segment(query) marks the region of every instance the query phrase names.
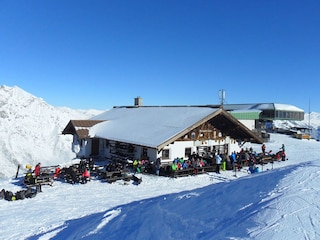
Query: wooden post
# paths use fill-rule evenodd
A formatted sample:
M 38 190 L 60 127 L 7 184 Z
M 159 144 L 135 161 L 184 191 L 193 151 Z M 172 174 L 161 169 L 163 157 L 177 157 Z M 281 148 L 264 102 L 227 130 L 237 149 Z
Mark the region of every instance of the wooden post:
M 17 170 L 15 178 L 17 179 L 19 171 L 21 165 L 19 164 L 18 163 Z

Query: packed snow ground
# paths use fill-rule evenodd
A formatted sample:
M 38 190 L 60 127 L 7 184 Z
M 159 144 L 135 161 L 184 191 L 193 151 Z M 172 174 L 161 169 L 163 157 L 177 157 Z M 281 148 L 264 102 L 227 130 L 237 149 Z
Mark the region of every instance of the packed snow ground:
M 146 175 L 141 175 L 143 182 L 139 185 L 130 184 L 124 185 L 121 181 L 111 184 L 94 179 L 86 184 L 71 184 L 55 181 L 52 187 L 44 186 L 41 192 L 34 198 L 9 202 L 4 200 L 0 200 L 0 239 L 120 239 L 279 239 L 320 239 L 320 204 L 319 200 L 320 164 L 320 143 L 313 140 L 298 140 L 285 135 L 272 134 L 270 142 L 266 142 L 267 150 L 278 151 L 283 142 L 286 146 L 288 161 L 265 165 L 260 173 L 250 174 L 244 169 L 236 174 L 232 171 L 222 171 L 220 175 L 213 173 L 176 179 Z M 20 174 L 18 179 L 10 178 L 0 180 L 0 187 L 15 192 L 24 187 L 20 184 L 24 174 Z M 248 144 L 244 147 L 250 147 L 259 152 L 261 145 Z

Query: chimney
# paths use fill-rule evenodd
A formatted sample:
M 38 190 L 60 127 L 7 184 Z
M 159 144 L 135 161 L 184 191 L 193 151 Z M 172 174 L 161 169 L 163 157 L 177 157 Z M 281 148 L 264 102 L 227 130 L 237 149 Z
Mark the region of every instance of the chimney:
M 142 106 L 142 99 L 139 95 L 138 97 L 134 98 L 134 106 L 138 107 L 141 106 Z

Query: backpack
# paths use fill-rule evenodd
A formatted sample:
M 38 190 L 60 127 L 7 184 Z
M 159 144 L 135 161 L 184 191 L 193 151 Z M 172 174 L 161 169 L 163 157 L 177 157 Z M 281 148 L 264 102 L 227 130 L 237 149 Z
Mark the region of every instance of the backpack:
M 25 197 L 28 198 L 32 198 L 36 196 L 37 192 L 33 191 L 32 190 L 29 186 L 26 191 L 25 189 Z
M 25 199 L 25 190 L 21 190 L 17 192 L 16 193 L 16 198 L 17 200 L 21 200 Z
M 5 200 L 10 201 L 12 201 L 13 195 L 14 194 L 10 191 L 5 191 Z

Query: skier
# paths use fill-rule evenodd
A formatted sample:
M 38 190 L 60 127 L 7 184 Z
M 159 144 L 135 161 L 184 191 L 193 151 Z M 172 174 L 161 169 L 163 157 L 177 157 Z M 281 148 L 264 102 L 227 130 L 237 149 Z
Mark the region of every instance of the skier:
M 219 175 L 220 171 L 220 166 L 222 159 L 219 154 L 216 154 L 215 158 L 216 162 L 216 173 L 218 173 Z

